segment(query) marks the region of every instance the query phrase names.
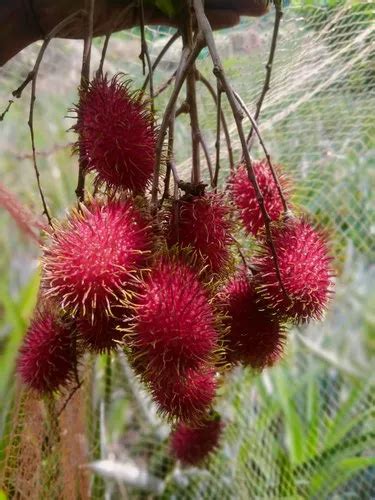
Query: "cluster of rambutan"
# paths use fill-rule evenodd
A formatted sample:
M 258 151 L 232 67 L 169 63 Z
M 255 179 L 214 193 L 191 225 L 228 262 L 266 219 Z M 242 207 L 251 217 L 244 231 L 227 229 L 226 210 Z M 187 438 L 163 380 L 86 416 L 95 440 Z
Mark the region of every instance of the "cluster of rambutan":
M 157 129 L 145 101 L 118 78 L 110 80 L 99 74 L 82 93 L 77 110 L 78 119 L 75 129 L 79 136 L 77 147 L 84 170 L 93 173 L 96 196 L 82 204 L 59 223 L 54 223 L 43 249 L 42 266 L 42 284 L 38 310 L 30 326 L 19 355 L 18 370 L 26 385 L 42 394 L 59 390 L 78 376 L 77 361 L 86 350 L 101 352 L 124 348 L 135 371 L 149 390 L 161 413 L 175 424 L 170 443 L 173 455 L 185 464 L 199 464 L 218 444 L 223 422 L 213 411 L 216 392 L 224 371 L 239 363 L 257 370 L 273 365 L 283 356 L 287 325 L 321 317 L 329 300 L 332 272 L 324 235 L 305 218 L 285 217 L 277 186 L 265 161 L 254 162 L 254 169 L 272 225 L 273 252 L 264 232 L 264 222 L 254 189 L 242 164 L 230 177 L 227 192 L 206 192 L 203 186 L 189 186 L 181 199 L 168 199 L 156 218 L 151 214 L 147 193 L 152 176 L 156 153 Z M 233 236 L 240 222 L 250 238 L 257 241 L 257 249 L 249 264 L 237 266 L 237 241 Z M 281 187 L 288 185 L 282 175 Z

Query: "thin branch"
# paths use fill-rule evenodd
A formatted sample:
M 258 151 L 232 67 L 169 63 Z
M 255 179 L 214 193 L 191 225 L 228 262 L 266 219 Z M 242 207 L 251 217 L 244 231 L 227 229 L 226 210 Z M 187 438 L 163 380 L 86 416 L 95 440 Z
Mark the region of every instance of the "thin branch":
M 157 210 L 157 202 L 161 161 L 164 142 L 165 137 L 176 102 L 191 65 L 195 60 L 203 46 L 203 40 L 202 35 L 198 34 L 191 52 L 183 51 L 178 68 L 173 91 L 171 96 L 167 104 L 160 127 L 156 149 L 156 156 L 154 168 L 152 187 L 151 193 L 152 197 L 151 201 L 153 210 Z
M 11 107 L 14 102 L 14 100 L 10 99 L 8 102 L 8 104 L 5 109 L 0 115 L 0 121 L 3 121 L 5 117 L 5 116 L 9 111 Z
M 121 23 L 122 19 L 126 16 L 131 9 L 135 7 L 136 3 L 135 1 L 125 7 L 121 14 L 120 19 L 118 19 L 114 26 L 111 27 L 108 31 L 105 37 L 102 50 L 100 63 L 97 72 L 97 74 L 101 74 L 103 72 L 103 68 L 106 55 L 109 43 L 110 38 L 114 31 L 116 31 L 118 26 L 122 24 Z
M 152 65 L 152 71 L 153 73 L 169 49 L 180 36 L 180 32 L 176 31 L 167 42 L 165 46 L 164 46 Z M 150 74 L 149 72 L 143 84 L 142 88 L 142 92 L 144 92 L 148 84 L 150 78 Z
M 218 96 L 215 91 L 213 87 L 207 78 L 202 75 L 198 70 L 197 72 L 197 80 L 201 82 L 207 89 L 211 95 L 217 107 L 220 108 L 221 121 L 226 141 L 227 146 L 230 165 L 230 169 L 233 170 L 234 166 L 234 162 L 233 151 L 231 144 L 231 140 L 229 131 L 226 119 L 224 113 L 221 108 L 221 98 L 219 104 Z M 220 88 L 220 81 L 219 86 Z
M 205 157 L 207 164 L 208 169 L 209 171 L 210 181 L 211 187 L 215 187 L 214 180 L 214 174 L 212 162 L 206 142 L 200 130 L 199 129 L 199 133 L 198 138 L 202 147 Z
M 168 144 L 167 162 L 167 166 L 166 175 L 164 181 L 164 191 L 161 199 L 159 208 L 161 208 L 165 199 L 169 198 L 170 194 L 169 190 L 170 186 L 170 179 L 171 175 L 173 158 L 174 142 L 174 126 L 175 120 L 171 119 L 169 127 Z
M 237 247 L 237 249 L 239 253 L 241 259 L 243 263 L 245 268 L 248 269 L 249 267 L 246 261 L 246 259 L 242 251 L 242 247 L 239 241 L 232 235 L 231 238 L 233 240 Z
M 140 18 L 141 42 L 141 50 L 140 59 L 142 60 L 143 68 L 143 74 L 145 74 L 145 70 L 146 66 L 145 61 L 146 58 L 148 69 L 149 81 L 150 95 L 151 111 L 153 116 L 155 114 L 154 101 L 154 95 L 153 72 L 152 65 L 145 34 L 145 28 L 144 7 L 143 0 L 139 0 Z
M 173 81 L 176 75 L 176 70 L 159 88 L 154 94 L 154 98 L 158 97 L 162 92 L 164 92 Z
M 57 35 L 61 29 L 62 29 L 72 21 L 76 16 L 83 11 L 77 11 L 58 24 L 45 38 L 36 60 L 33 70 L 28 75 L 24 82 L 13 94 L 18 99 L 21 95 L 23 90 L 31 80 L 32 83 L 28 123 L 30 131 L 33 163 L 39 192 L 43 207 L 44 213 L 48 219 L 48 223 L 52 225 L 51 219 L 41 185 L 39 169 L 37 165 L 35 139 L 33 122 L 34 120 L 34 109 L 36 97 L 36 85 L 39 68 L 45 52 L 51 39 Z
M 98 76 L 99 75 L 103 73 L 103 69 L 105 58 L 106 56 L 109 43 L 109 41 L 113 31 L 112 30 L 109 30 L 105 36 L 105 39 L 103 45 L 100 62 L 97 72 Z
M 192 149 L 192 164 L 191 181 L 193 185 L 198 185 L 201 179 L 200 166 L 200 143 L 199 136 L 200 136 L 197 104 L 196 83 L 196 70 L 194 61 L 189 70 L 187 77 L 187 102 L 189 106 L 190 122 Z M 191 5 L 190 0 L 186 0 L 186 21 L 183 27 L 183 45 L 191 50 L 193 45 L 193 23 Z
M 176 118 L 178 117 L 182 114 L 188 114 L 190 109 L 189 103 L 186 100 L 182 102 L 181 105 L 177 108 L 175 116 Z
M 63 405 L 59 411 L 57 415 L 57 417 L 60 417 L 63 412 L 66 408 L 68 404 L 71 400 L 77 391 L 79 390 L 83 383 L 83 380 L 81 380 L 73 387 L 65 401 Z
M 285 198 L 277 175 L 271 160 L 271 158 L 267 148 L 266 147 L 263 139 L 260 133 L 259 129 L 255 120 L 251 115 L 247 107 L 242 99 L 237 92 L 233 92 L 236 98 L 245 112 L 251 123 L 253 128 L 257 135 L 265 155 L 275 183 L 283 206 L 284 212 L 288 212 L 288 207 L 287 202 Z
M 52 155 L 62 150 L 67 149 L 72 147 L 73 143 L 68 143 L 66 144 L 58 144 L 49 149 L 45 150 L 39 150 L 37 154 L 40 157 L 47 157 Z M 28 152 L 29 153 L 23 152 L 22 153 L 11 149 L 5 149 L 2 154 L 7 154 L 12 155 L 15 159 L 19 160 L 32 159 L 33 157 L 32 153 Z
M 283 16 L 282 7 L 282 0 L 274 0 L 275 8 L 275 18 L 272 38 L 269 56 L 266 66 L 266 75 L 262 91 L 256 106 L 256 111 L 254 117 L 255 122 L 258 122 L 264 100 L 267 93 L 270 89 L 270 84 L 273 65 L 274 57 L 276 49 L 280 23 Z M 252 145 L 252 138 L 254 130 L 254 125 L 250 130 L 249 134 L 247 138 L 248 149 L 250 150 Z
M 68 16 L 55 26 L 45 37 L 41 48 L 39 52 L 33 68 L 28 74 L 26 78 L 18 88 L 12 92 L 12 96 L 17 98 L 21 97 L 23 91 L 26 87 L 34 78 L 39 68 L 42 59 L 51 39 L 53 38 L 66 26 L 76 17 L 84 12 L 83 10 L 77 10 L 77 11 Z M 8 104 L 5 110 L 0 116 L 0 121 L 2 121 L 9 110 L 14 101 L 12 99 L 8 101 Z
M 215 168 L 215 172 L 213 180 L 212 187 L 216 189 L 217 187 L 220 168 L 220 148 L 221 126 L 221 120 L 222 108 L 221 104 L 222 100 L 221 101 L 222 93 L 221 86 L 219 80 L 217 80 L 217 107 L 216 130 L 216 140 L 215 144 L 216 154 Z M 232 171 L 232 164 L 231 169 Z
M 286 297 L 288 296 L 281 277 L 276 250 L 273 242 L 270 225 L 271 220 L 265 206 L 264 199 L 259 187 L 254 170 L 248 149 L 242 123 L 244 115 L 236 97 L 224 71 L 216 46 L 212 29 L 204 11 L 202 0 L 193 0 L 194 8 L 196 15 L 198 25 L 203 34 L 214 65 L 213 72 L 222 85 L 223 90 L 226 94 L 235 120 L 243 151 L 248 175 L 249 179 L 253 186 L 256 193 L 257 200 L 264 220 L 266 232 L 266 240 L 271 250 L 279 283 Z
M 85 0 L 86 12 L 86 35 L 84 41 L 80 87 L 80 93 L 84 92 L 89 83 L 90 77 L 90 72 L 91 50 L 93 34 L 93 28 L 94 8 L 95 0 Z M 80 147 L 79 154 L 79 168 L 77 186 L 75 192 L 77 197 L 80 202 L 84 202 L 85 173 L 85 167 L 87 162 L 85 153 L 82 147 Z

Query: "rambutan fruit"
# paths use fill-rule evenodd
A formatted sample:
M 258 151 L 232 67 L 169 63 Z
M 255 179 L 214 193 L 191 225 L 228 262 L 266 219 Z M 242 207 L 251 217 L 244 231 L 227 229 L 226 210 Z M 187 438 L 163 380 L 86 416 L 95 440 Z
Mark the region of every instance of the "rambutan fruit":
M 180 373 L 189 368 L 194 369 L 212 357 L 217 344 L 217 333 L 215 329 L 213 312 L 206 293 L 193 270 L 183 263 L 161 260 L 153 268 L 144 278 L 138 289 L 134 317 L 134 351 L 139 359 L 138 365 L 146 366 L 149 373 L 174 375 Z
M 255 277 L 256 288 L 263 303 L 279 316 L 294 320 L 298 323 L 302 323 L 312 319 L 320 319 L 330 300 L 333 272 L 331 265 L 332 260 L 329 255 L 326 237 L 321 231 L 314 229 L 310 222 L 304 218 L 300 219 L 292 219 L 272 229 L 272 238 L 276 252 L 282 285 L 279 281 L 272 253 L 268 244 L 264 243 L 260 250 L 260 254 L 255 260 L 254 264 L 257 270 Z
M 77 123 L 74 129 L 79 135 L 77 147 L 84 155 L 84 164 L 87 172 L 94 172 L 96 175 L 95 182 L 97 186 L 106 183 L 110 188 L 119 189 L 128 189 L 135 193 L 140 193 L 144 191 L 151 178 L 154 166 L 156 150 L 156 131 L 153 117 L 147 107 L 147 103 L 136 93 L 130 91 L 129 82 L 124 82 L 117 76 L 110 80 L 105 76 L 99 75 L 90 84 L 86 90 L 82 91 L 79 105 L 77 107 Z
M 283 353 L 285 341 L 284 329 L 276 316 L 266 309 L 261 307 L 252 283 L 247 273 L 243 270 L 229 282 L 223 290 L 218 294 L 222 312 L 224 313 L 224 324 L 227 328 L 224 342 L 226 349 L 226 357 L 229 362 L 235 363 L 240 362 L 258 370 L 275 364 L 281 357 Z
M 247 169 L 244 165 L 240 165 L 230 178 L 229 185 L 233 200 L 239 211 L 241 219 L 246 230 L 255 237 L 259 232 L 264 226 L 263 216 L 261 212 L 254 187 L 248 177 Z M 283 205 L 275 182 L 269 167 L 267 160 L 262 160 L 253 162 L 254 171 L 259 187 L 264 199 L 264 204 L 271 221 L 276 221 L 281 215 L 283 211 Z M 284 175 L 278 174 L 279 182 L 285 197 L 288 187 L 288 182 Z M 280 170 L 280 167 L 275 167 L 276 171 Z
M 75 333 L 71 323 L 65 324 L 50 312 L 38 312 L 31 323 L 19 352 L 17 363 L 17 370 L 21 378 L 25 385 L 41 394 L 49 393 L 58 390 L 70 382 L 75 372 L 77 361 L 77 356 L 74 337 Z
M 150 383 L 151 392 L 160 412 L 167 417 L 171 419 L 177 419 L 186 422 L 196 422 L 210 407 L 215 396 L 216 388 L 215 374 L 212 369 L 202 368 L 198 370 L 187 370 L 185 374 L 181 376 L 153 378 Z
M 65 222 L 55 229 L 51 236 L 50 242 L 45 249 L 43 259 L 43 272 L 42 281 L 45 295 L 52 298 L 61 308 L 79 316 L 88 316 L 92 323 L 96 310 L 110 310 L 113 303 L 122 296 L 122 290 L 126 288 L 135 272 L 145 264 L 145 260 L 151 249 L 152 239 L 151 227 L 131 200 L 124 201 L 111 201 L 106 204 L 95 202 L 87 207 L 82 207 L 82 211 L 72 213 Z
M 170 447 L 172 455 L 186 465 L 190 465 L 194 466 L 199 464 L 218 448 L 219 444 L 219 440 L 223 427 L 220 417 L 218 416 L 212 418 L 207 418 L 198 426 L 191 427 L 183 423 L 178 423 L 170 437 Z
M 232 242 L 231 231 L 232 225 L 229 218 L 230 212 L 224 201 L 222 196 L 212 193 L 201 196 L 186 196 L 175 202 L 171 209 L 169 220 L 168 235 L 168 243 L 170 246 L 177 245 L 181 248 L 186 247 L 190 247 L 194 252 L 200 267 L 207 265 L 211 271 L 215 273 L 219 272 L 228 264 L 230 257 L 229 247 Z

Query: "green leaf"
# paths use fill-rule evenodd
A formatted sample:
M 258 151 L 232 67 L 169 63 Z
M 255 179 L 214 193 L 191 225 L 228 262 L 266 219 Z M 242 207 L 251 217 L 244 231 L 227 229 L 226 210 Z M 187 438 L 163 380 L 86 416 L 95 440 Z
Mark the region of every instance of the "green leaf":
M 11 329 L 1 356 L 0 371 L 0 401 L 3 401 L 14 367 L 15 361 L 19 346 L 21 342 L 25 332 L 29 318 L 35 305 L 40 280 L 39 273 L 35 273 L 30 280 L 22 290 L 18 300 L 11 299 L 6 283 L 1 283 L 0 288 L 0 294 L 2 297 L 2 304 L 4 311 L 4 316 L 3 320 L 5 324 L 9 325 Z
M 365 468 L 375 466 L 375 457 L 361 456 L 363 457 L 354 457 L 342 459 L 337 466 L 347 472 L 357 472 Z
M 297 464 L 302 462 L 304 458 L 305 434 L 302 422 L 296 410 L 294 401 L 290 397 L 289 384 L 282 370 L 276 371 L 276 369 L 274 379 L 280 401 L 285 418 L 285 426 L 287 441 L 287 445 L 289 450 L 291 463 L 293 464 Z

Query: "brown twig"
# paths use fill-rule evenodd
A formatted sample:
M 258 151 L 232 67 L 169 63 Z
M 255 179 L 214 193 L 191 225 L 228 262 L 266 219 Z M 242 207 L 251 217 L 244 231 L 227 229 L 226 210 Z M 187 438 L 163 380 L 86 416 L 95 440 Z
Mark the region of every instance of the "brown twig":
M 84 11 L 80 9 L 70 15 L 64 19 L 59 23 L 46 35 L 44 39 L 33 68 L 29 73 L 21 85 L 17 89 L 12 92 L 12 95 L 17 98 L 21 97 L 23 91 L 26 87 L 35 77 L 39 69 L 40 64 L 43 58 L 45 52 L 50 42 L 58 33 L 75 19 L 75 18 L 84 13 Z
M 267 93 L 270 89 L 270 84 L 273 65 L 274 57 L 276 49 L 278 36 L 279 32 L 280 23 L 283 15 L 282 8 L 282 0 L 274 0 L 275 8 L 275 18 L 272 38 L 269 56 L 266 66 L 266 75 L 261 94 L 258 100 L 254 117 L 255 122 L 257 122 L 259 118 L 264 100 Z M 250 130 L 249 134 L 247 138 L 248 149 L 250 150 L 252 146 L 252 138 L 254 130 L 254 125 Z
M 237 239 L 232 235 L 231 238 L 233 240 L 237 247 L 238 252 L 243 263 L 245 268 L 248 269 L 249 267 L 246 261 L 246 259 L 242 251 L 242 249 L 241 245 Z
M 162 92 L 164 92 L 173 81 L 176 75 L 176 70 L 159 88 L 154 94 L 154 98 L 158 97 Z
M 216 190 L 218 182 L 218 178 L 220 169 L 220 148 L 221 126 L 221 115 L 222 111 L 221 102 L 222 93 L 221 86 L 219 80 L 217 80 L 217 106 L 216 129 L 216 139 L 215 146 L 216 152 L 215 171 L 212 186 Z M 232 165 L 230 169 L 232 171 Z
M 169 127 L 167 163 L 166 175 L 164 181 L 164 191 L 160 203 L 159 208 L 161 208 L 163 204 L 164 200 L 170 196 L 169 190 L 173 159 L 174 141 L 174 126 L 175 120 L 171 119 Z
M 200 166 L 200 139 L 199 122 L 197 105 L 196 82 L 196 71 L 195 64 L 194 61 L 189 69 L 187 77 L 187 96 L 186 100 L 189 106 L 192 153 L 192 163 L 191 180 L 192 184 L 198 185 L 201 179 Z M 191 4 L 191 0 L 186 0 L 186 20 L 184 26 L 182 27 L 183 45 L 191 50 L 193 45 L 193 22 Z
M 110 29 L 105 36 L 105 39 L 103 45 L 100 62 L 99 65 L 97 72 L 98 76 L 99 75 L 103 73 L 103 68 L 105 59 L 107 52 L 108 47 L 111 35 L 112 35 L 113 30 L 111 29 Z
M 65 401 L 63 405 L 60 409 L 58 413 L 57 412 L 57 417 L 60 417 L 63 412 L 66 408 L 68 404 L 71 400 L 77 391 L 79 390 L 83 383 L 83 380 L 81 380 L 73 387 Z
M 207 89 L 211 95 L 216 105 L 220 110 L 221 122 L 223 129 L 226 141 L 230 166 L 231 171 L 234 167 L 234 163 L 233 150 L 231 145 L 231 141 L 228 127 L 226 119 L 224 113 L 221 108 L 221 94 L 220 97 L 220 104 L 219 101 L 218 96 L 215 91 L 213 87 L 207 78 L 202 75 L 198 70 L 197 73 L 197 80 L 201 82 Z M 221 88 L 219 81 L 219 87 Z
M 14 102 L 14 100 L 10 99 L 8 102 L 8 104 L 5 109 L 0 115 L 0 121 L 3 121 L 5 117 L 5 116 L 9 111 L 11 107 Z
M 128 13 L 131 9 L 135 7 L 136 3 L 137 2 L 133 2 L 131 3 L 125 7 L 121 14 L 120 19 L 115 24 L 115 26 L 112 26 L 107 33 L 104 41 L 102 50 L 100 63 L 97 72 L 97 74 L 101 74 L 103 72 L 103 68 L 106 55 L 111 35 L 112 35 L 114 31 L 116 31 L 118 26 L 121 25 L 121 21 Z
M 85 0 L 86 14 L 86 35 L 84 41 L 80 87 L 80 93 L 84 92 L 89 83 L 90 77 L 90 72 L 91 50 L 93 34 L 93 28 L 94 8 L 95 0 Z M 86 156 L 81 146 L 79 149 L 79 168 L 77 186 L 75 192 L 79 202 L 83 202 L 84 200 L 85 174 Z
M 161 160 L 165 136 L 169 125 L 171 116 L 174 111 L 175 105 L 188 72 L 191 65 L 195 60 L 203 46 L 203 39 L 200 33 L 198 33 L 191 51 L 183 50 L 176 76 L 174 88 L 171 96 L 167 104 L 160 127 L 158 137 L 156 148 L 156 156 L 152 183 L 151 200 L 153 210 L 157 210 L 157 202 Z
M 211 159 L 207 145 L 201 131 L 199 129 L 199 134 L 198 138 L 202 147 L 205 157 L 209 173 L 211 187 L 215 187 L 214 182 L 214 174 L 213 167 Z
M 42 157 L 47 157 L 52 155 L 58 152 L 59 151 L 70 148 L 74 145 L 72 143 L 68 143 L 66 144 L 58 144 L 51 148 L 46 150 L 40 150 L 37 152 L 37 156 Z M 9 149 L 5 149 L 4 151 L 3 149 L 3 154 L 7 154 L 12 155 L 15 159 L 20 160 L 32 159 L 33 157 L 32 153 L 21 153 L 14 150 Z
M 218 53 L 211 26 L 206 16 L 202 0 L 193 0 L 193 3 L 198 25 L 204 37 L 214 65 L 213 71 L 216 77 L 220 82 L 230 104 L 241 143 L 249 179 L 253 186 L 256 193 L 257 200 L 264 220 L 266 233 L 266 239 L 272 254 L 278 279 L 279 282 L 285 295 L 288 296 L 281 277 L 276 250 L 273 242 L 270 225 L 271 220 L 265 206 L 264 199 L 259 187 L 254 170 L 248 149 L 245 135 L 242 124 L 244 116 L 240 105 L 227 78 Z
M 143 0 L 139 0 L 140 18 L 141 42 L 141 50 L 140 59 L 142 60 L 143 68 L 143 73 L 145 76 L 146 68 L 145 58 L 147 63 L 149 79 L 150 99 L 152 116 L 155 114 L 154 101 L 154 95 L 153 72 L 152 65 L 145 34 L 145 28 L 144 7 Z
M 23 90 L 31 80 L 32 83 L 28 123 L 30 132 L 33 163 L 37 181 L 38 188 L 42 203 L 44 212 L 50 225 L 52 225 L 51 219 L 41 185 L 39 169 L 38 168 L 36 158 L 36 153 L 34 129 L 33 125 L 34 115 L 34 109 L 36 97 L 36 85 L 39 68 L 45 52 L 51 39 L 57 35 L 59 31 L 71 22 L 71 21 L 83 11 L 77 11 L 58 24 L 51 31 L 45 38 L 36 60 L 33 70 L 28 75 L 23 84 L 12 94 L 19 98 Z
M 238 94 L 239 93 L 234 92 L 234 94 L 251 123 L 253 128 L 255 131 L 263 150 L 265 155 L 275 183 L 283 206 L 284 212 L 288 212 L 288 207 L 287 202 L 285 198 L 277 175 L 271 160 L 271 157 L 266 147 L 263 139 L 255 120 L 251 115 L 247 107 L 242 99 Z
M 153 73 L 169 49 L 180 36 L 180 32 L 176 31 L 169 39 L 155 60 L 152 66 Z M 150 78 L 150 74 L 149 72 L 143 84 L 142 88 L 142 92 L 144 92 L 148 84 Z M 155 94 L 155 98 L 156 96 L 158 94 Z

